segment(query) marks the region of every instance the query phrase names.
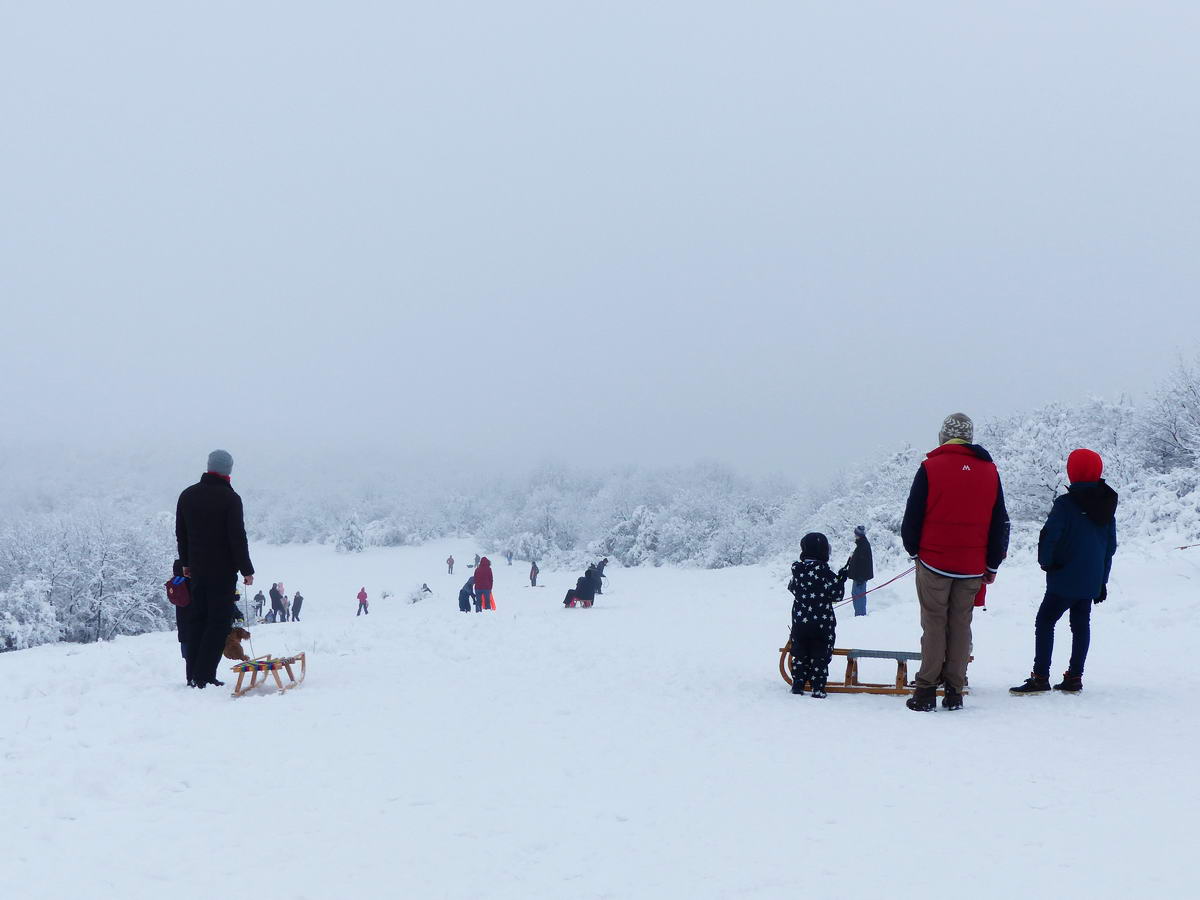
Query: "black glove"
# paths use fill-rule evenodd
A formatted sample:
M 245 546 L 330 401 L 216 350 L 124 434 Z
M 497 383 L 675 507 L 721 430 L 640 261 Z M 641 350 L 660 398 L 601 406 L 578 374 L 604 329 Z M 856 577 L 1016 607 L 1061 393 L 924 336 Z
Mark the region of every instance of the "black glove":
M 1094 599 L 1094 603 L 1098 604 L 1103 602 L 1106 600 L 1108 593 L 1107 586 L 1106 584 L 1101 586 L 1101 590 L 1099 596 Z
M 849 571 L 849 564 L 848 564 L 839 569 L 837 573 L 836 572 L 838 578 L 844 580 L 848 577 Z

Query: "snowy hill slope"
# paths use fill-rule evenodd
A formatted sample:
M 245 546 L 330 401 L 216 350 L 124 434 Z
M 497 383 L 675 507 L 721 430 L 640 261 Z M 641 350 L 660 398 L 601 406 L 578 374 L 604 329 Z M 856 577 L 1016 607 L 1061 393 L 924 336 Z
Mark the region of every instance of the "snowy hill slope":
M 934 887 L 986 897 L 1184 894 L 1195 881 L 1188 855 L 1200 783 L 1193 764 L 1200 735 L 1196 706 L 1200 555 L 1118 556 L 1109 602 L 1097 608 L 1085 694 L 1016 699 L 1005 692 L 1028 672 L 1040 575 L 1027 561 L 1010 561 L 976 621 L 972 692 L 963 713 L 912 714 L 897 697 L 835 696 L 822 701 L 790 695 L 775 670 L 791 607 L 782 572 L 756 567 L 719 570 L 617 569 L 595 610 L 564 611 L 558 601 L 576 573 L 544 572 L 547 589 L 522 587 L 527 566 L 497 564 L 497 613 L 462 615 L 455 598 L 468 570 L 445 575 L 446 553 L 469 560 L 475 548 L 463 541 L 345 556 L 323 547 L 255 547 L 262 587 L 280 579 L 306 596 L 302 622 L 255 627 L 257 653 L 306 650 L 311 658 L 308 682 L 296 692 L 231 700 L 227 689 L 187 690 L 174 634 L 154 634 L 97 645 L 56 645 L 0 655 L 0 880 L 22 897 L 211 897 L 236 884 L 239 896 L 268 891 L 277 897 L 775 897 L 790 895 L 924 896 Z M 856 621 L 842 610 L 838 645 L 918 649 L 919 632 L 911 578 L 872 596 L 872 616 Z M 438 598 L 410 606 L 402 595 L 425 580 Z M 363 583 L 372 596 L 371 615 L 356 618 L 354 595 Z M 1065 667 L 1068 630 L 1063 619 L 1054 672 Z M 888 678 L 893 666 L 883 661 L 863 674 Z

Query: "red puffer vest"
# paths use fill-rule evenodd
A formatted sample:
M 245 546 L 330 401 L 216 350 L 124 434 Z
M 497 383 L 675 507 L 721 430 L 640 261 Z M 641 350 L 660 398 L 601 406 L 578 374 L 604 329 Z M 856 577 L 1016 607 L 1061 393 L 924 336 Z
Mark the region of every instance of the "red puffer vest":
M 990 525 L 999 490 L 999 477 L 995 463 L 981 458 L 967 445 L 945 444 L 930 452 L 923 464 L 929 486 L 918 557 L 929 568 L 948 574 L 975 576 L 985 573 Z
M 482 557 L 475 573 L 475 587 L 477 591 L 491 591 L 493 588 L 493 573 L 491 568 L 489 559 L 486 557 Z

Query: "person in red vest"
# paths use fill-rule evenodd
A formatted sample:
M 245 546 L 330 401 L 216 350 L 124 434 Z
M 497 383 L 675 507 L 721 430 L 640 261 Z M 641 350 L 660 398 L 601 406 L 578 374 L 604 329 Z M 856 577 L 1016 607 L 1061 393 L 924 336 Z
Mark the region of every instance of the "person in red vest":
M 363 586 L 357 596 L 359 605 L 356 613 L 356 617 L 361 614 L 369 614 L 368 603 L 368 595 Z
M 493 586 L 493 573 L 490 566 L 490 560 L 486 557 L 481 557 L 475 572 L 476 612 L 486 609 L 494 610 L 495 606 L 492 592 Z
M 975 599 L 983 585 L 992 583 L 1007 553 L 1010 527 L 999 474 L 988 452 L 974 443 L 974 422 L 961 412 L 945 418 L 939 436 L 939 446 L 928 454 L 918 471 L 911 488 L 900 533 L 906 550 L 917 563 L 916 583 L 921 612 L 922 638 L 922 663 L 908 707 L 916 712 L 935 709 L 937 684 L 945 683 L 944 708 L 954 710 L 961 709 L 971 645 L 971 625 Z

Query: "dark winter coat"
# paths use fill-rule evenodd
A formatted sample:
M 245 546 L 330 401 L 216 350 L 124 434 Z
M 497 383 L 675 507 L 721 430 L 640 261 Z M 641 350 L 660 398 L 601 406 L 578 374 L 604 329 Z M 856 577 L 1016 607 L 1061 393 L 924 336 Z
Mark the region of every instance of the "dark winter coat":
M 254 575 L 244 523 L 242 501 L 227 479 L 212 473 L 205 473 L 197 484 L 190 486 L 181 493 L 177 503 L 176 530 L 179 557 L 183 566 L 190 568 L 192 575 L 209 576 L 231 576 L 238 572 L 245 576 Z
M 282 594 L 274 587 L 272 587 L 269 592 L 270 601 L 272 610 L 277 612 L 282 611 L 283 607 L 282 598 Z
M 298 592 L 293 595 L 292 604 L 292 609 L 294 615 L 300 613 L 304 599 L 301 594 Z
M 459 601 L 459 607 L 461 611 L 468 611 L 472 602 L 475 598 L 474 587 L 475 581 L 474 576 L 471 576 L 460 590 L 458 599 Z
M 587 574 L 577 579 L 576 594 L 579 599 L 594 603 L 595 593 L 595 587 L 594 580 Z
M 585 573 L 584 577 L 588 584 L 588 588 L 594 598 L 595 593 L 602 590 L 602 576 L 598 569 L 594 566 L 589 566 Z
M 858 582 L 865 582 L 874 579 L 873 564 L 873 557 L 870 543 L 866 537 L 860 536 L 856 538 L 856 544 L 849 562 L 848 576 L 851 581 Z
M 1047 592 L 1069 599 L 1093 599 L 1099 596 L 1103 585 L 1107 584 L 1117 543 L 1115 513 L 1118 503 L 1118 495 L 1105 481 L 1077 483 L 1069 487 L 1068 493 L 1057 498 L 1039 537 L 1038 562 L 1046 572 Z
M 833 606 L 844 599 L 846 575 L 836 575 L 824 561 L 805 559 L 792 564 L 792 577 L 787 588 L 794 596 L 792 615 L 793 627 L 799 622 L 818 621 L 828 624 L 832 629 L 836 624 Z
M 997 570 L 1008 553 L 1009 521 L 1000 480 L 996 467 L 987 451 L 980 446 L 948 443 L 930 452 L 915 477 L 907 503 L 901 530 L 903 544 L 910 557 L 919 559 L 929 570 L 954 577 L 973 577 Z
M 483 556 L 480 560 L 475 573 L 475 586 L 476 592 L 483 591 L 491 591 L 493 588 L 493 572 L 491 568 L 489 559 Z

